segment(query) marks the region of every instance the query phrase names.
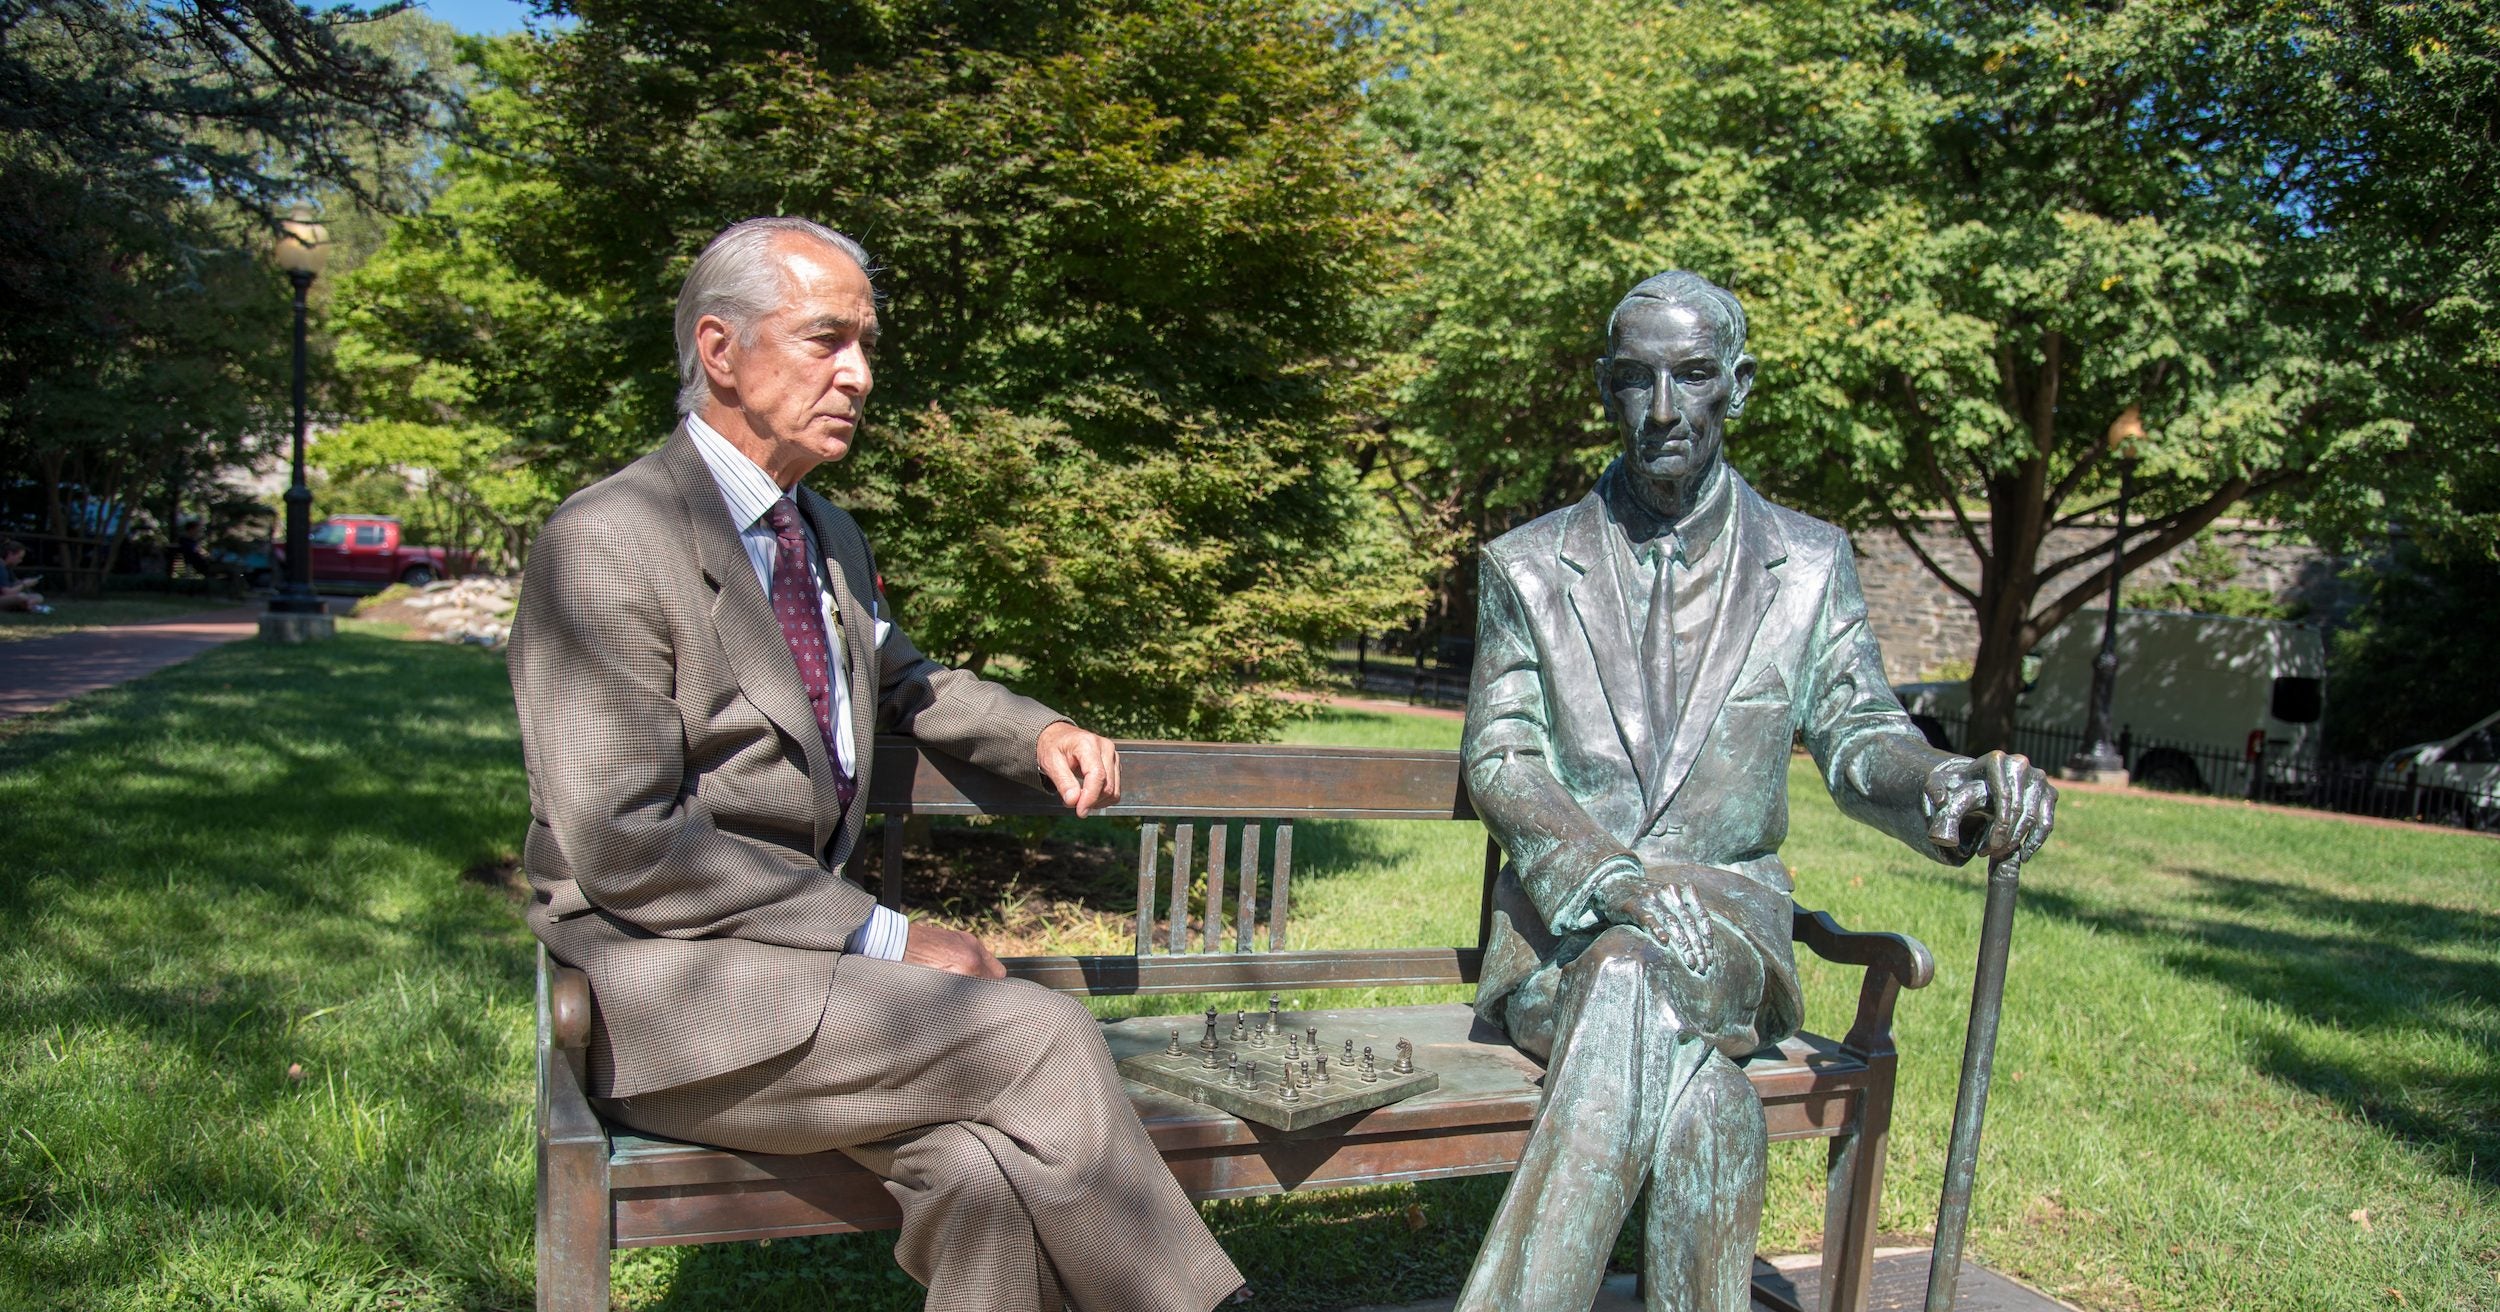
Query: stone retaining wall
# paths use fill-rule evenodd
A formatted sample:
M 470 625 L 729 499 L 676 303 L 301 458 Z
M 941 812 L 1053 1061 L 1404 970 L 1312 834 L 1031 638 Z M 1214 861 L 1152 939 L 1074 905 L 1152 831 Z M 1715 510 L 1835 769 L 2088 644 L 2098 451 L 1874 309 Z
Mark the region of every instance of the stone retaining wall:
M 1877 528 L 1852 534 L 1872 627 L 1881 646 L 1888 677 L 1897 682 L 1935 676 L 1947 666 L 1966 665 L 1976 653 L 1977 637 L 1973 608 L 1934 577 L 1893 531 Z M 2332 623 L 2357 600 L 2338 576 L 2339 561 L 2270 525 L 2251 521 L 2224 521 L 2217 526 L 2216 538 L 2240 560 L 2241 572 L 2232 583 L 2264 591 L 2279 601 L 2308 606 L 2308 618 Z M 1948 514 L 1912 521 L 1922 548 L 1966 585 L 1977 586 L 1978 561 Z M 2085 524 L 2053 532 L 2041 555 L 2045 562 L 2109 541 L 2110 524 Z M 2189 543 L 2126 577 L 2124 589 L 2158 586 L 2177 577 L 2175 562 L 2195 544 Z M 1987 519 L 1983 514 L 1972 521 L 1985 540 Z M 2071 587 L 2072 571 L 2057 581 Z

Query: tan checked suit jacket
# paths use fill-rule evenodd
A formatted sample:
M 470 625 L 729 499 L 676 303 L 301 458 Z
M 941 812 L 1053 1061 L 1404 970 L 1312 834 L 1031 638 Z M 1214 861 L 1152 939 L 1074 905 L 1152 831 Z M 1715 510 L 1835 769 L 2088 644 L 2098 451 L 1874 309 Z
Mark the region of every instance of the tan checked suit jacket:
M 534 893 L 529 924 L 556 955 L 589 975 L 599 1020 L 592 1052 L 591 1093 L 618 1099 L 704 1080 L 790 1051 L 815 1036 L 840 970 L 841 950 L 870 915 L 874 896 L 843 876 L 863 825 L 874 732 L 904 733 L 995 773 L 1042 787 L 1035 741 L 1060 716 L 1035 702 L 926 659 L 897 626 L 876 644 L 870 607 L 878 576 L 866 539 L 849 515 L 802 487 L 795 496 L 823 551 L 847 653 L 858 792 L 847 811 L 839 806 L 835 771 L 780 628 L 701 454 L 683 426 L 657 451 L 566 501 L 533 544 L 509 655 L 530 781 L 532 820 L 523 859 Z

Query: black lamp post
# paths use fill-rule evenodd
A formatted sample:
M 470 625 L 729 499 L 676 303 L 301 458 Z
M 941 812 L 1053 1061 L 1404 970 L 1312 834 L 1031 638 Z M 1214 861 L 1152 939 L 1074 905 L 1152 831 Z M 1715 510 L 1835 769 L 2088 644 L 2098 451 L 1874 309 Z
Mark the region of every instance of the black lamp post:
M 2135 460 L 2125 453 L 2131 443 L 2145 434 L 2138 407 L 2130 406 L 2111 424 L 2108 433 L 2109 449 L 2118 456 L 2119 481 L 2102 641 L 2092 664 L 2092 681 L 2082 745 L 2067 764 L 2064 773 L 2070 779 L 2126 782 L 2126 763 L 2114 740 L 2114 689 L 2118 663 L 2116 636 L 2126 532 L 2126 518 Z
M 307 295 L 328 257 L 328 235 L 309 206 L 297 205 L 280 227 L 272 255 L 293 286 L 293 431 L 291 483 L 285 495 L 287 523 L 285 573 L 261 621 L 261 636 L 283 641 L 303 641 L 330 635 L 331 618 L 311 587 L 309 524 L 312 496 L 306 482 L 305 455 L 307 432 Z

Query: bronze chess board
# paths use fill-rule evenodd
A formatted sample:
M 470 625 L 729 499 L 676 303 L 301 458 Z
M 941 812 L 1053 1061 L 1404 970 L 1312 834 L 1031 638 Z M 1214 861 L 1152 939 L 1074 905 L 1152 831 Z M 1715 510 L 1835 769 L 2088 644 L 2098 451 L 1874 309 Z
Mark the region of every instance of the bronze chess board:
M 1411 1045 L 1404 1036 L 1341 1023 L 1342 1013 L 1286 1013 L 1272 996 L 1268 1013 L 1171 1017 L 1162 1047 L 1126 1057 L 1117 1064 L 1124 1077 L 1280 1130 L 1292 1131 L 1366 1111 L 1440 1087 L 1439 1075 L 1414 1065 Z

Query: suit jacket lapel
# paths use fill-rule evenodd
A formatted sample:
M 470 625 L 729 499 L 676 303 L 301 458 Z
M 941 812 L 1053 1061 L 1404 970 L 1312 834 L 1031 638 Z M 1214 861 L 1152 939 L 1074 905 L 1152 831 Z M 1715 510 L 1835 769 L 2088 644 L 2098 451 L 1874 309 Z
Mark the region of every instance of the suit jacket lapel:
M 1638 646 L 1626 626 L 1622 579 L 1615 565 L 1615 553 L 1606 539 L 1609 517 L 1601 496 L 1593 492 L 1573 508 L 1562 534 L 1561 558 L 1576 573 L 1567 590 L 1586 639 L 1615 724 L 1633 768 L 1648 795 L 1654 757 L 1647 707 L 1647 679 L 1639 667 Z
M 1641 832 L 1647 833 L 1687 779 L 1706 742 L 1717 732 L 1717 719 L 1744 664 L 1761 623 L 1778 595 L 1779 581 L 1774 568 L 1785 561 L 1785 544 L 1763 501 L 1740 478 L 1730 490 L 1729 522 L 1724 536 L 1730 553 L 1722 573 L 1720 602 L 1708 642 L 1693 671 L 1686 701 L 1656 787 L 1648 795 L 1652 800 Z
M 846 858 L 863 824 L 879 698 L 873 614 L 858 598 L 850 580 L 866 577 L 871 564 L 854 549 L 854 534 L 836 531 L 830 503 L 801 485 L 795 498 L 825 556 L 825 575 L 833 589 L 837 620 L 842 632 L 849 695 L 855 790 L 853 810 L 833 820 L 832 827 L 839 836 L 833 852 L 837 861 Z M 832 790 L 826 813 L 837 809 L 839 790 Z M 820 851 L 826 834 L 819 832 Z
M 715 591 L 711 618 L 743 693 L 779 728 L 800 744 L 815 792 L 814 838 L 820 853 L 838 818 L 838 791 L 825 743 L 787 642 L 739 535 L 731 524 L 717 484 L 683 425 L 662 448 L 662 460 L 677 482 L 703 574 Z

